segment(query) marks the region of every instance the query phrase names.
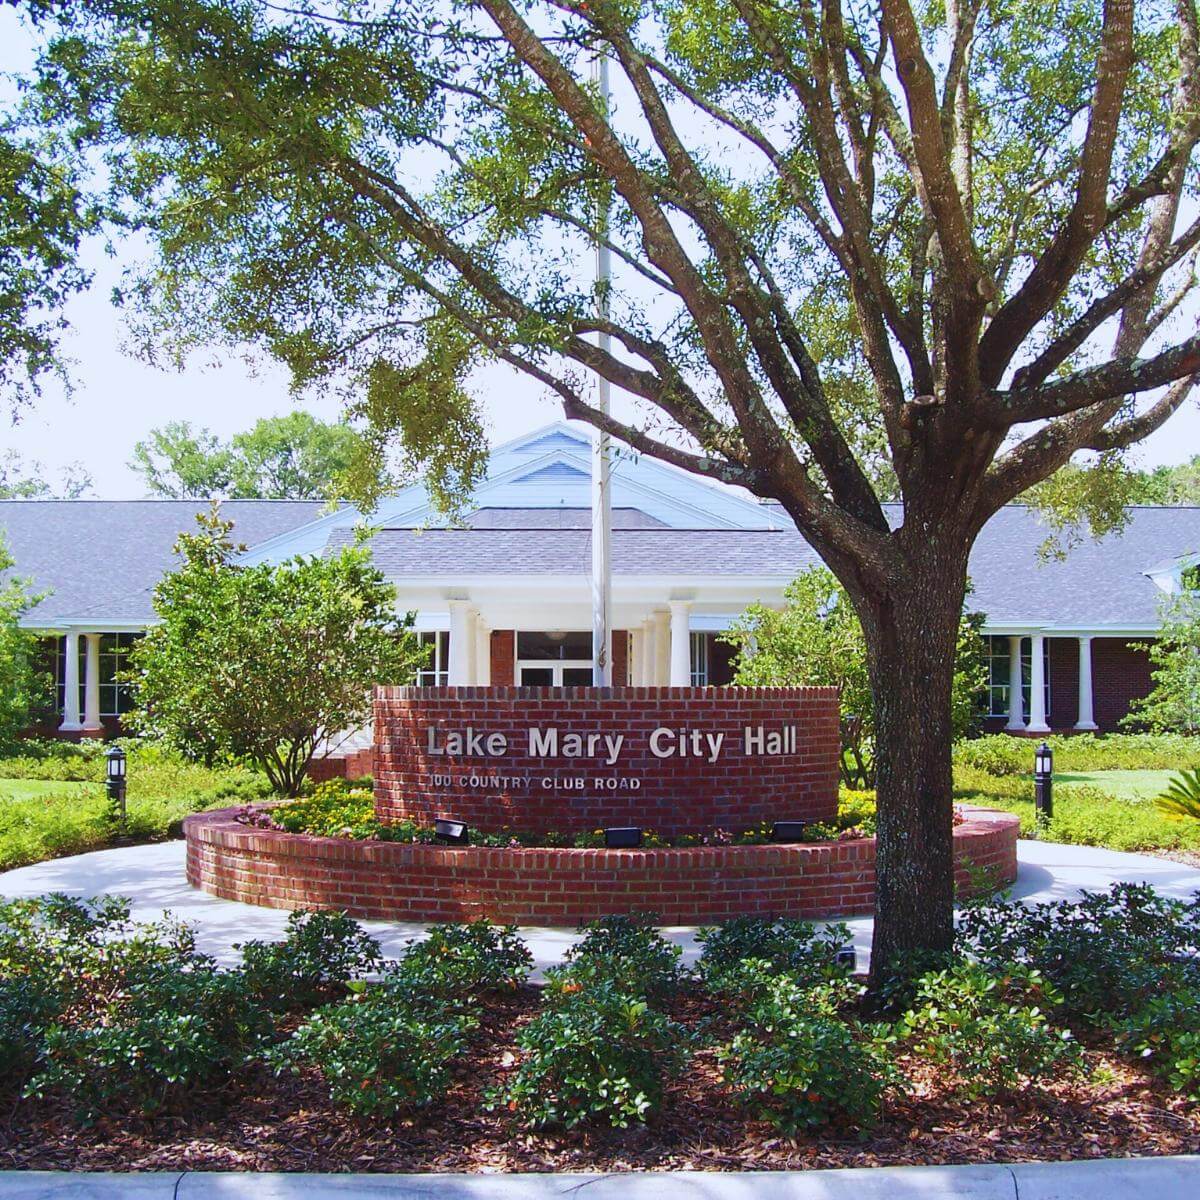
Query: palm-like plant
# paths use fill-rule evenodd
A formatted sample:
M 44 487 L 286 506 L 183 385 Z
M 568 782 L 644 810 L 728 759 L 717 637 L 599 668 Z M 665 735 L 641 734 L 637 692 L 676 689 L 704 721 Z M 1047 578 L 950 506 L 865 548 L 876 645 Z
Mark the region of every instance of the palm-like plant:
M 1172 780 L 1166 791 L 1156 799 L 1156 805 L 1162 811 L 1172 817 L 1200 820 L 1200 768 L 1182 772 Z

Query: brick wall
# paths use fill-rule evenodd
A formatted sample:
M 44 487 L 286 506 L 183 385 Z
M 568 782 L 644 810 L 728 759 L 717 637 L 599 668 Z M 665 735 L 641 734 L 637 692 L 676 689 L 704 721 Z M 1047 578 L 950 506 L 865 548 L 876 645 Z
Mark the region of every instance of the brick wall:
M 1128 712 L 1131 700 L 1147 695 L 1152 688 L 1151 667 L 1147 651 L 1150 641 L 1125 638 L 1094 638 L 1093 643 L 1093 678 L 1095 721 L 1103 731 L 1120 729 L 1120 720 Z
M 575 832 L 615 825 L 637 825 L 666 835 L 701 834 L 716 828 L 740 829 L 778 819 L 828 820 L 836 812 L 839 744 L 837 692 L 831 688 L 467 688 L 377 688 L 374 711 L 376 808 L 381 820 L 457 818 L 477 828 Z M 624 736 L 617 763 L 608 765 L 601 740 L 599 758 L 565 759 L 530 755 L 530 729 L 551 729 L 566 734 Z M 429 729 L 443 748 L 449 733 L 468 730 L 506 738 L 506 753 L 455 758 L 429 752 Z M 724 738 L 716 761 L 709 761 L 707 752 L 655 756 L 650 749 L 651 733 L 658 728 Z M 745 753 L 745 728 L 773 732 L 794 727 L 796 748 L 773 754 Z
M 357 749 L 346 754 L 314 759 L 309 766 L 308 776 L 315 784 L 335 778 L 356 779 L 373 775 L 374 757 L 373 747 Z
M 338 909 L 362 919 L 441 921 L 480 918 L 529 925 L 567 926 L 615 913 L 651 912 L 663 923 L 689 925 L 724 921 L 738 915 L 818 918 L 870 912 L 874 901 L 875 842 L 871 839 L 807 845 L 734 846 L 638 851 L 576 850 L 515 850 L 479 847 L 449 847 L 310 837 L 252 828 L 235 821 L 231 809 L 186 818 L 188 882 L 220 897 L 271 907 Z M 965 891 L 972 884 L 969 868 L 986 871 L 994 883 L 1009 883 L 1016 875 L 1017 817 L 970 807 L 954 833 L 957 885 Z

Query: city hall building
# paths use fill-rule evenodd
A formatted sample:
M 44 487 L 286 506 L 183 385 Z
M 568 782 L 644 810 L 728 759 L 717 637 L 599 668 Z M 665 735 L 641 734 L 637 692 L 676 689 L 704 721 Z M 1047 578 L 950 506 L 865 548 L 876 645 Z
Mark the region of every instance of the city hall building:
M 431 654 L 421 684 L 567 686 L 591 683 L 591 443 L 588 431 L 558 423 L 497 447 L 463 526 L 448 527 L 418 485 L 389 497 L 370 518 L 374 561 L 396 586 L 398 611 L 411 613 Z M 971 607 L 985 614 L 989 653 L 987 726 L 1019 733 L 1113 728 L 1151 684 L 1146 645 L 1157 634 L 1161 599 L 1182 586 L 1182 572 L 1200 559 L 1200 508 L 1137 508 L 1122 533 L 1078 545 L 1061 561 L 1041 554 L 1048 532 L 1029 509 L 1013 505 L 999 512 L 981 533 L 970 562 Z M 788 582 L 819 560 L 780 507 L 621 449 L 616 451 L 612 477 L 614 681 L 634 685 L 722 685 L 731 681 L 731 650 L 720 635 L 751 602 L 780 605 Z M 57 680 L 57 712 L 42 730 L 71 738 L 116 731 L 130 698 L 117 677 L 133 641 L 153 622 L 152 589 L 174 565 L 177 534 L 193 528 L 199 501 L 0 500 L 0 524 L 21 575 L 43 596 L 24 622 L 46 638 Z M 333 553 L 352 540 L 365 517 L 352 507 L 330 512 L 317 502 L 228 501 L 221 507 L 250 562 L 282 562 L 296 555 Z

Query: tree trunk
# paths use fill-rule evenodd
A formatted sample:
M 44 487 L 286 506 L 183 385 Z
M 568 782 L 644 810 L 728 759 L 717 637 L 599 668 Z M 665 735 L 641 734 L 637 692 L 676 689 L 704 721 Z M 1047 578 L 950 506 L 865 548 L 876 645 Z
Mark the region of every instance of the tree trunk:
M 954 875 L 952 845 L 953 806 L 951 764 L 952 730 L 951 703 L 956 645 L 965 592 L 967 547 L 947 552 L 924 546 L 889 598 L 862 608 L 875 712 L 877 812 L 877 876 L 875 921 L 871 966 L 871 988 L 877 994 L 884 981 L 929 955 L 950 950 L 953 939 Z

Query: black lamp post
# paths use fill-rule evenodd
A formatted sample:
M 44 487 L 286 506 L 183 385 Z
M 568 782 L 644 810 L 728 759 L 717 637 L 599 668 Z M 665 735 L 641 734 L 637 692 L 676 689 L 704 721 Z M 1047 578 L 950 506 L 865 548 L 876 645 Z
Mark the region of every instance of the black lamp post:
M 121 831 L 125 830 L 127 813 L 126 804 L 126 780 L 127 756 L 119 745 L 113 744 L 106 753 L 106 784 L 111 816 L 115 819 Z
M 1035 751 L 1035 769 L 1034 773 L 1035 793 L 1035 805 L 1039 824 L 1043 825 L 1049 822 L 1053 814 L 1053 752 L 1044 740 Z

